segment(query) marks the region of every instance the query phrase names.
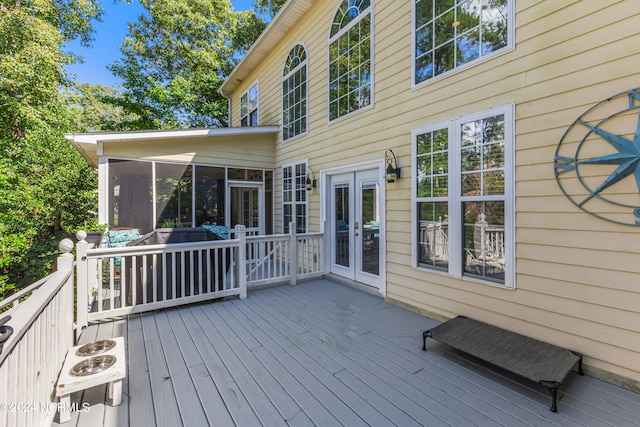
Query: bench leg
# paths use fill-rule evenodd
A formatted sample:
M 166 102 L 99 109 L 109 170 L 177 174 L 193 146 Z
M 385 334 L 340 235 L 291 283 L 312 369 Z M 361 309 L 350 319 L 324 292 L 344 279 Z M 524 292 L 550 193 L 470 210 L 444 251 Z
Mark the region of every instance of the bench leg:
M 560 386 L 560 383 L 557 382 L 541 381 L 540 380 L 540 384 L 547 388 L 551 394 L 552 398 L 552 404 L 550 410 L 552 412 L 557 412 L 557 393 Z
M 428 330 L 423 332 L 423 344 L 422 351 L 426 351 L 426 340 L 427 338 L 432 336 L 430 330 Z
M 70 402 L 70 394 L 59 396 L 58 414 L 59 422 L 60 424 L 68 422 L 71 418 L 70 407 L 71 407 Z
M 570 350 L 573 354 L 579 357 L 578 366 L 578 374 L 583 376 L 584 375 L 583 366 L 583 357 L 582 353 Z
M 107 393 L 108 403 L 110 406 L 117 406 L 121 404 L 122 396 L 122 379 L 108 383 Z

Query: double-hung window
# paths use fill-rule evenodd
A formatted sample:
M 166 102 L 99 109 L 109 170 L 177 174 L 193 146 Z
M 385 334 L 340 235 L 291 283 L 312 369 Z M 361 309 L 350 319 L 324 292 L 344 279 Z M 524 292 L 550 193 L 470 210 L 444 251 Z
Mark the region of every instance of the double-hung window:
M 444 271 L 453 276 L 473 278 L 510 288 L 514 288 L 514 167 L 513 106 L 509 105 L 417 130 L 413 132 L 413 155 L 414 181 L 413 186 L 414 210 L 414 263 L 417 267 Z
M 283 74 L 283 141 L 287 140 L 301 134 L 306 133 L 307 129 L 307 60 L 306 51 L 303 45 L 297 44 L 290 52 L 284 67 Z
M 513 21 L 515 0 L 415 0 L 414 15 L 414 84 L 418 84 L 498 52 L 506 51 L 513 46 Z
M 329 43 L 329 121 L 334 120 L 371 105 L 372 99 L 372 8 L 370 0 L 344 0 L 339 7 L 335 15 L 331 28 Z
M 257 82 L 246 92 L 241 96 L 240 103 L 241 127 L 251 126 L 258 126 L 258 87 Z
M 307 195 L 306 184 L 307 174 L 306 176 L 307 165 L 306 161 L 283 166 L 283 217 L 284 233 L 289 233 L 289 224 L 293 221 L 295 221 L 297 233 L 306 233 L 308 220 L 307 213 Z

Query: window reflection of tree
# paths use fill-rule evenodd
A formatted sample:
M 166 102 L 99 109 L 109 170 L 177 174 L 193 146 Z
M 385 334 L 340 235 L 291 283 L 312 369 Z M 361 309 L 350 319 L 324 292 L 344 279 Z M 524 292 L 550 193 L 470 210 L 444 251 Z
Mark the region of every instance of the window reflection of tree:
M 507 45 L 508 14 L 508 0 L 487 0 L 485 5 L 480 0 L 440 1 L 434 3 L 430 0 L 416 0 L 415 58 L 415 83 L 421 82 L 451 70 L 495 51 Z
M 330 121 L 367 106 L 371 103 L 371 12 L 363 16 L 362 13 L 371 5 L 368 0 L 350 1 L 344 0 L 334 18 L 331 31 L 329 51 L 330 57 L 329 73 Z

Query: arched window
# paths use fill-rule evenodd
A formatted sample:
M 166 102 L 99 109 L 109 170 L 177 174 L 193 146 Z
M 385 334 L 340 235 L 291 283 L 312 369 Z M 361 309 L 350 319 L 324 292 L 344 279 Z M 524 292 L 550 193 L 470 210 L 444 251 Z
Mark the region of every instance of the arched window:
M 370 105 L 372 101 L 372 66 L 371 62 L 372 40 L 372 9 L 370 0 L 344 0 L 335 15 L 331 28 L 329 43 L 330 64 L 329 69 L 329 120 L 333 120 L 344 116 Z
M 286 61 L 283 72 L 283 82 L 282 86 L 283 102 L 283 114 L 282 118 L 283 128 L 283 142 L 307 131 L 307 57 L 305 47 L 299 43 L 290 52 Z

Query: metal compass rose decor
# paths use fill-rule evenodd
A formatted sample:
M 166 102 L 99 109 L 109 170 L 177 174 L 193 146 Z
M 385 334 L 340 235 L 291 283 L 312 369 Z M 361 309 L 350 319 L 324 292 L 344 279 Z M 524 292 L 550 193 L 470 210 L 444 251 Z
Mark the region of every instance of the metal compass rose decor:
M 554 163 L 555 177 L 562 191 L 577 207 L 590 214 L 605 220 L 626 225 L 640 226 L 640 87 L 615 95 L 593 106 L 574 121 L 565 132 L 556 149 Z

